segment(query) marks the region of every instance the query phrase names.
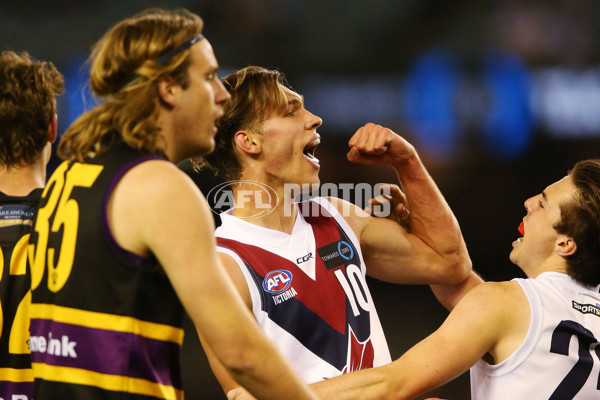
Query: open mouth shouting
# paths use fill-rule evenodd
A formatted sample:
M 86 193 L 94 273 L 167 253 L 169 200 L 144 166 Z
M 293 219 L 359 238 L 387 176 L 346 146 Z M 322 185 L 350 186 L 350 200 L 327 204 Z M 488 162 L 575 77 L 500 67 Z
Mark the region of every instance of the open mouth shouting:
M 316 148 L 320 143 L 320 139 L 318 136 L 310 142 L 304 147 L 303 151 L 303 155 L 307 160 L 315 169 L 319 169 L 320 168 L 319 159 L 316 158 L 314 154 L 315 154 Z

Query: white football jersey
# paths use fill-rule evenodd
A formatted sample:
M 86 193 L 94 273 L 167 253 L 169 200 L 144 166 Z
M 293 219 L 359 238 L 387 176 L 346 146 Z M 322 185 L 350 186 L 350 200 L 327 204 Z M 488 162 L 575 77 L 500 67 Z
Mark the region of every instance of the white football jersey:
M 366 270 L 358 241 L 353 231 L 331 203 L 321 197 L 309 201 L 309 205 L 320 212 L 315 215 L 298 215 L 291 235 L 256 225 L 226 213 L 222 214 L 222 224 L 216 231 L 218 245 L 217 250 L 229 255 L 236 261 L 246 280 L 252 299 L 252 310 L 261 328 L 308 384 L 357 370 L 386 364 L 391 361 L 389 351 L 378 316 L 365 279 Z
M 471 392 L 473 400 L 511 400 L 515 399 L 538 400 L 600 400 L 600 347 L 598 343 L 600 336 L 600 300 L 599 287 L 588 288 L 577 283 L 566 274 L 554 272 L 544 272 L 535 279 L 515 279 L 528 297 L 531 310 L 531 320 L 529 330 L 523 343 L 509 358 L 494 366 L 480 359 L 471 369 Z

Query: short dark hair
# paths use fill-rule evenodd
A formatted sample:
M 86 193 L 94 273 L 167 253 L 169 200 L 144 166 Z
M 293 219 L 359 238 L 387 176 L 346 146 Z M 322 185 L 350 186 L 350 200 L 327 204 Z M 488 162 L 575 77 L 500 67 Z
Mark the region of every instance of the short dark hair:
M 567 273 L 574 279 L 585 286 L 595 286 L 600 284 L 600 160 L 584 160 L 575 164 L 569 174 L 577 190 L 575 201 L 561 205 L 561 221 L 554 226 L 557 232 L 568 235 L 573 238 L 577 246 L 576 252 L 567 257 Z
M 64 78 L 51 62 L 34 60 L 26 51 L 19 54 L 5 49 L 0 55 L 0 165 L 7 168 L 30 165 L 37 160 L 48 142 L 48 129 L 51 121 L 56 111 L 56 101 L 55 96 L 64 92 Z

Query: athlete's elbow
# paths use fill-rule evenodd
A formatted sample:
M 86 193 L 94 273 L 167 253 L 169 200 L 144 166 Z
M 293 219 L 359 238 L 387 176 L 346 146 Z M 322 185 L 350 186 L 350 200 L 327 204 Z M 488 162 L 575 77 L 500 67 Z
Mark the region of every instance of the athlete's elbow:
M 385 399 L 388 400 L 412 400 L 434 388 L 432 387 L 424 386 L 422 380 L 415 376 L 410 377 L 410 374 L 404 376 L 396 379 L 390 383 L 387 395 Z
M 469 276 L 470 272 L 472 269 L 472 263 L 470 257 L 466 254 L 458 252 L 447 258 L 446 257 L 447 262 L 446 271 L 447 272 L 446 279 L 446 284 L 458 284 L 466 280 Z
M 411 400 L 414 396 L 410 383 L 397 360 L 396 361 L 380 367 L 369 370 L 373 380 L 372 384 L 368 392 L 368 396 L 361 396 L 376 400 Z
M 224 367 L 226 368 L 235 381 L 243 381 L 246 379 L 255 379 L 257 378 L 260 361 L 259 355 L 250 347 L 242 346 L 238 344 L 223 351 L 219 358 Z
M 385 400 L 410 400 L 414 398 L 415 394 L 411 392 L 409 386 L 400 382 L 395 382 L 391 384 L 385 397 Z

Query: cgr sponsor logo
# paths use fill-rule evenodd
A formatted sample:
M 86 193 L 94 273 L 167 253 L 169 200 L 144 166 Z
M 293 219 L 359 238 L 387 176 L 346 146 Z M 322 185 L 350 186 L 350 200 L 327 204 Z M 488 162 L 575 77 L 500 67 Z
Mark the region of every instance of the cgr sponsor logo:
M 285 291 L 291 285 L 292 279 L 292 275 L 290 271 L 284 270 L 275 270 L 269 272 L 265 277 L 262 284 L 264 290 L 272 294 L 276 294 Z
M 299 265 L 300 264 L 309 261 L 312 257 L 313 259 L 313 255 L 312 253 L 308 253 L 308 254 L 302 257 L 300 257 L 296 259 L 296 263 Z

